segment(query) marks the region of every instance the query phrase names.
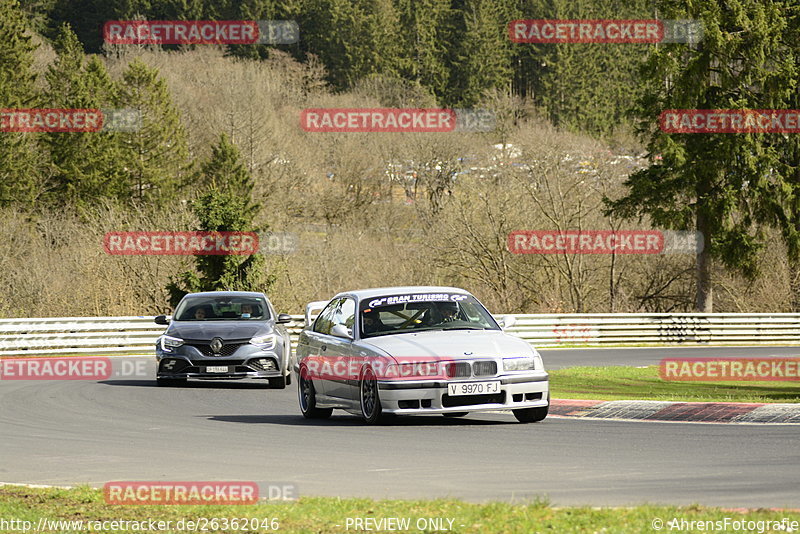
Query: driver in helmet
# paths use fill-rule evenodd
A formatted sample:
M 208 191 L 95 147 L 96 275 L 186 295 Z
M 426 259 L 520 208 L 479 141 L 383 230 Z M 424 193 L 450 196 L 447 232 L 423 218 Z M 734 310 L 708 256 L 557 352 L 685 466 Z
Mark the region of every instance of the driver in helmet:
M 442 316 L 442 323 L 446 323 L 451 322 L 458 320 L 458 316 L 459 312 L 458 304 L 454 302 L 445 302 L 439 306 L 439 310 Z
M 367 309 L 362 314 L 362 327 L 364 334 L 371 334 L 382 330 L 384 326 L 380 319 L 378 311 L 373 309 L 371 310 Z

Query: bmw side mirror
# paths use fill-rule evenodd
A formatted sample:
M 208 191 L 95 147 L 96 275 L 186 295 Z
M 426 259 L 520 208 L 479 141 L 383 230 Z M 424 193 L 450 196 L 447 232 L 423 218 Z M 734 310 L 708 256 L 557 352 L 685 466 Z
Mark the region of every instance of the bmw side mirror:
M 154 320 L 155 324 L 162 325 L 169 325 L 169 320 L 168 320 L 166 315 L 159 315 L 154 318 Z
M 331 331 L 331 335 L 338 337 L 347 339 L 352 340 L 353 338 L 353 333 L 352 329 L 347 328 L 346 326 L 341 324 L 336 324 L 338 325 L 334 325 Z
M 279 324 L 284 324 L 289 323 L 292 321 L 292 317 L 288 314 L 284 313 L 282 313 L 277 316 L 276 323 Z
M 516 323 L 516 317 L 510 315 L 506 315 L 501 318 L 500 324 L 501 323 L 501 328 L 505 329 L 509 328 L 515 325 Z

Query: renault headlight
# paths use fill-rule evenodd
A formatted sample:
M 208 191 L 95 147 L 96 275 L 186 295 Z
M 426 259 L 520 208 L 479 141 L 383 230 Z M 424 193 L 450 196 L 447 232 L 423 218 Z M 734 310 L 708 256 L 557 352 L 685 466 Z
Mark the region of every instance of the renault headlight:
M 184 344 L 184 340 L 166 335 L 162 335 L 160 338 L 160 342 L 162 350 L 167 352 L 171 352 L 172 350 L 181 346 Z
M 274 348 L 276 343 L 276 335 L 272 334 L 269 335 L 259 336 L 251 339 L 249 343 L 254 345 L 263 350 L 269 350 Z

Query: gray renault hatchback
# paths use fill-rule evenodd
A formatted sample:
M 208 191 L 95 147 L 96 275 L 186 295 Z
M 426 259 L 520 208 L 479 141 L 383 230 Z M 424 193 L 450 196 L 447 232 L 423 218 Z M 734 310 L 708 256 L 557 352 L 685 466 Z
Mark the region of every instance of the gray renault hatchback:
M 292 320 L 288 314 L 276 314 L 270 301 L 263 293 L 220 291 L 187 294 L 180 302 L 171 318 L 163 315 L 154 318 L 156 324 L 167 325 L 167 329 L 156 341 L 157 385 L 182 385 L 190 378 L 213 380 L 251 378 L 268 380 L 270 388 L 282 389 L 291 382 L 290 366 L 291 342 L 285 324 Z

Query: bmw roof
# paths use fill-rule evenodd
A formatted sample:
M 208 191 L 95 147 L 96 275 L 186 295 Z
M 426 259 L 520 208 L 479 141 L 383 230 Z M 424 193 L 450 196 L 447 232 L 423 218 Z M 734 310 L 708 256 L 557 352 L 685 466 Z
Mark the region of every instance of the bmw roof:
M 334 298 L 348 295 L 353 296 L 360 300 L 370 298 L 387 295 L 391 295 L 411 293 L 446 293 L 471 294 L 467 291 L 460 288 L 441 286 L 401 286 L 399 287 L 389 287 L 364 289 L 339 292 Z

